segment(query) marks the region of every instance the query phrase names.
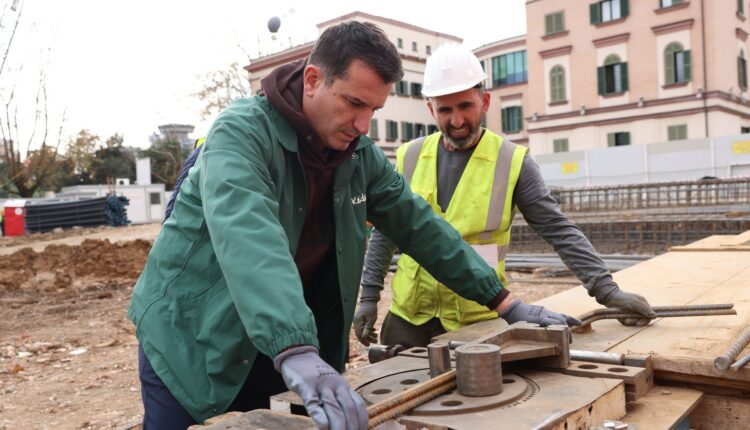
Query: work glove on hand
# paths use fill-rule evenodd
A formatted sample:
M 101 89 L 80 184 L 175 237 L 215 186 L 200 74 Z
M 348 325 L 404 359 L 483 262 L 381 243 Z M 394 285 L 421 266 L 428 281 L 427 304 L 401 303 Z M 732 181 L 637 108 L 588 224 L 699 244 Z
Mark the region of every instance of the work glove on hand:
M 550 325 L 559 325 L 576 326 L 581 325 L 581 321 L 573 317 L 564 314 L 551 311 L 542 306 L 527 304 L 518 299 L 511 303 L 509 307 L 499 314 L 509 325 L 519 321 L 524 321 L 532 323 L 536 323 L 543 327 Z
M 358 429 L 367 429 L 368 421 L 368 413 L 364 402 L 361 398 L 338 372 L 321 359 L 316 348 L 312 346 L 299 346 L 288 349 L 276 356 L 274 360 L 274 367 L 280 372 L 287 387 L 298 395 L 303 401 L 309 415 L 319 429 L 341 430 Z
M 634 312 L 643 316 L 636 318 L 622 318 L 617 320 L 622 324 L 628 326 L 643 326 L 648 324 L 656 315 L 648 302 L 643 296 L 622 291 L 616 284 L 612 283 L 600 288 L 596 297 L 597 301 L 609 308 L 617 308 L 629 312 Z
M 371 285 L 362 285 L 361 290 L 359 305 L 354 314 L 353 323 L 356 337 L 363 345 L 368 346 L 372 343 L 377 343 L 377 332 L 374 327 L 378 314 L 377 306 L 380 299 L 380 287 Z

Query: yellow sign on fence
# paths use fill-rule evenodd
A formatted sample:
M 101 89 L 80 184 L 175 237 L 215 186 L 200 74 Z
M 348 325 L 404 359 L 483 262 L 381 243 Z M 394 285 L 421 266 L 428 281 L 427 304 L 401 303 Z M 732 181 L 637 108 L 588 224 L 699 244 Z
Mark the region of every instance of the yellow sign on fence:
M 578 162 L 564 162 L 566 163 L 562 163 L 562 173 L 565 174 L 573 174 L 578 173 L 579 168 L 578 166 Z
M 750 152 L 750 141 L 735 141 L 732 145 L 732 151 L 734 155 L 745 154 L 749 154 Z

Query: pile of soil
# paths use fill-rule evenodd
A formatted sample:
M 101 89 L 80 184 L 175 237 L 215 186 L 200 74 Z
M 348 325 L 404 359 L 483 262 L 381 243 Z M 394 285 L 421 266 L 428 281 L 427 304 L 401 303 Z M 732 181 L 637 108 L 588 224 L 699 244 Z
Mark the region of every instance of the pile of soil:
M 24 293 L 43 292 L 64 292 L 69 289 L 75 289 L 94 284 L 115 282 L 132 283 L 137 279 L 141 272 L 152 244 L 150 241 L 142 240 L 120 243 L 112 243 L 108 240 L 95 240 L 87 239 L 79 246 L 59 245 L 51 244 L 41 252 L 36 252 L 27 247 L 0 259 L 0 292 L 20 292 Z

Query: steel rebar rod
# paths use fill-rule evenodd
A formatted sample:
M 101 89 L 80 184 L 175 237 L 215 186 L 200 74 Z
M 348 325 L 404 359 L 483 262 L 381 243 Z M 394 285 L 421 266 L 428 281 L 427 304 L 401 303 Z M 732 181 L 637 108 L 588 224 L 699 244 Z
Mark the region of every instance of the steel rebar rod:
M 749 362 L 750 362 L 750 353 L 749 353 L 737 360 L 730 366 L 730 369 L 735 372 L 740 370 L 743 367 Z
M 456 384 L 456 371 L 453 369 L 403 392 L 396 396 L 383 402 L 368 407 L 368 428 L 372 428 L 401 414 L 433 399 L 438 396 L 455 388 Z
M 728 369 L 730 365 L 741 351 L 750 343 L 750 327 L 748 327 L 740 334 L 730 346 L 728 350 L 721 356 L 716 358 L 714 361 L 714 365 L 717 369 L 724 370 Z
M 692 311 L 702 311 L 717 310 L 732 309 L 735 305 L 732 303 L 728 303 L 724 304 L 714 304 L 692 305 L 670 306 L 657 306 L 651 307 L 656 312 L 669 312 Z M 579 319 L 586 320 L 596 316 L 613 314 L 626 313 L 626 311 L 616 308 L 600 308 L 581 315 Z
M 719 309 L 715 310 L 705 310 L 683 311 L 661 312 L 656 312 L 656 317 L 660 318 L 681 317 L 700 316 L 737 315 L 736 310 L 732 309 Z M 594 316 L 584 320 L 582 320 L 582 326 L 588 325 L 596 321 L 606 319 L 642 318 L 644 315 L 632 312 L 622 312 L 618 313 L 608 313 Z

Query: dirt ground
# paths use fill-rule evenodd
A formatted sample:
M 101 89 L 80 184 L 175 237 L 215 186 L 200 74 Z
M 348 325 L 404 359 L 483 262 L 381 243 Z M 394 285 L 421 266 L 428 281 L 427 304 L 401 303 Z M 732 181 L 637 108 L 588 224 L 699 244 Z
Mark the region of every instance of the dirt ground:
M 118 228 L 78 229 L 31 235 L 23 238 L 0 238 L 0 390 L 0 429 L 126 429 L 138 423 L 143 414 L 137 370 L 137 343 L 132 325 L 126 315 L 132 288 L 141 271 L 151 245 L 159 230 L 158 224 Z M 546 278 L 543 273 L 529 274 L 510 272 L 510 289 L 523 300 L 533 301 L 575 286 L 575 277 Z M 351 334 L 351 367 L 366 364 L 366 350 Z M 390 303 L 390 288 L 386 289 L 380 304 L 380 317 L 384 316 Z

